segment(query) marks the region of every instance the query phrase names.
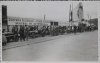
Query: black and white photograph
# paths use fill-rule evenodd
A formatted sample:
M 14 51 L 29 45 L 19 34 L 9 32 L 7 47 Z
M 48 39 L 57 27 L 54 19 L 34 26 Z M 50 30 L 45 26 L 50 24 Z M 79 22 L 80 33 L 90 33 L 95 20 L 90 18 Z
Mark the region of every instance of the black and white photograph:
M 40 2 L 38 1 L 34 2 L 30 1 L 1 1 L 2 20 L 2 61 L 98 61 L 98 18 L 98 7 L 99 2 L 91 1 L 44 1 Z

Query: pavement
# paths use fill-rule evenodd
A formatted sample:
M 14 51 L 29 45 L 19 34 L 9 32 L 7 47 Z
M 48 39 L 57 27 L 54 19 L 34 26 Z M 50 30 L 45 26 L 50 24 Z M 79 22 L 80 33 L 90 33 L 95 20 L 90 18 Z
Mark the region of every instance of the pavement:
M 30 39 L 27 44 L 27 40 L 26 42 L 20 42 L 22 43 L 18 42 L 18 43 L 16 41 L 16 44 L 21 44 L 19 47 L 13 47 L 9 46 L 15 44 L 15 41 L 13 44 L 11 43 L 7 44 L 6 48 L 7 47 L 11 47 L 11 48 L 5 49 L 2 51 L 2 57 L 3 61 L 98 61 L 98 32 L 96 31 L 92 31 L 94 32 L 88 32 L 73 34 L 69 34 L 56 36 L 50 37 L 51 36 L 46 37 L 42 37 L 34 39 Z

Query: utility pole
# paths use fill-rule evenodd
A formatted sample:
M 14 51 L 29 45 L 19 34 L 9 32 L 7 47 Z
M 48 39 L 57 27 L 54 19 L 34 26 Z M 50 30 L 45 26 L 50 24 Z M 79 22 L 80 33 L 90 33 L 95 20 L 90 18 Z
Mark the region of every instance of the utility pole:
M 45 20 L 46 15 L 44 13 L 44 22 Z
M 90 22 L 89 21 L 91 27 L 91 16 L 88 14 L 87 13 L 88 19 Z
M 90 27 L 91 25 L 91 15 L 90 17 Z
M 69 15 L 69 24 L 71 20 L 71 6 L 70 4 Z
M 42 22 L 42 25 L 44 25 L 45 21 L 45 16 L 47 15 L 44 14 Z
M 72 5 L 72 9 L 71 20 L 71 26 L 73 22 L 73 2 Z

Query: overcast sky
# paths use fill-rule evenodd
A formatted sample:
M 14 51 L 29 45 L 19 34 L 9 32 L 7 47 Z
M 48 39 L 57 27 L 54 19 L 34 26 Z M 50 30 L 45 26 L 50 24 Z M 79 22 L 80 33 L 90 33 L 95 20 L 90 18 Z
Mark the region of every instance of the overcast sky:
M 5 2 L 7 1 L 3 2 L 5 1 L 1 2 L 1 4 L 6 5 L 7 5 L 8 9 L 7 7 L 8 11 L 8 16 L 22 17 L 29 18 L 34 18 L 43 19 L 44 13 L 46 15 L 46 19 L 50 20 L 63 21 L 68 21 L 69 19 L 69 10 L 70 4 L 74 3 L 73 4 L 73 8 L 78 5 L 79 2 L 75 2 L 65 1 L 55 1 L 55 2 L 53 1 L 49 2 L 51 1 L 37 2 L 28 1 L 30 2 L 22 1 L 24 2 L 20 1 L 15 1 L 17 2 L 13 1 Z M 86 1 L 87 2 L 82 2 L 84 10 L 84 18 L 87 19 L 87 14 L 91 15 L 91 18 L 96 18 L 98 13 L 97 12 L 98 6 L 98 2 L 92 2 L 94 1 L 90 2 Z

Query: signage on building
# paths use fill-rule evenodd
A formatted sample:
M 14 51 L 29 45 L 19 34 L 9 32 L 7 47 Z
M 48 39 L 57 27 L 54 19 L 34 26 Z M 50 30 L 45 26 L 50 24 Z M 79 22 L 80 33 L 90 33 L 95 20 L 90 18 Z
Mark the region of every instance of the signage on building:
M 8 17 L 7 21 L 8 19 L 8 25 L 38 25 L 42 22 L 39 21 L 26 18 L 22 18 L 12 17 Z

